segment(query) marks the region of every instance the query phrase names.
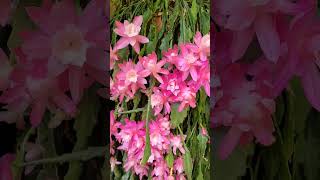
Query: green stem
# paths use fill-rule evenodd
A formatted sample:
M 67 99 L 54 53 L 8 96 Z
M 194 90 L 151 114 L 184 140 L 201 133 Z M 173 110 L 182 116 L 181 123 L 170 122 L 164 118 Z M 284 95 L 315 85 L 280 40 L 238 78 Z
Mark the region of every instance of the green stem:
M 139 108 L 135 109 L 127 111 L 120 112 L 116 112 L 116 114 L 128 114 L 140 112 L 144 111 L 145 108 Z
M 108 147 L 89 147 L 88 150 L 71 153 L 67 153 L 57 157 L 49 158 L 42 159 L 29 162 L 27 162 L 19 164 L 22 168 L 24 166 L 35 165 L 43 164 L 56 163 L 60 163 L 72 161 L 86 161 L 93 158 L 98 157 L 104 157 L 108 149 Z

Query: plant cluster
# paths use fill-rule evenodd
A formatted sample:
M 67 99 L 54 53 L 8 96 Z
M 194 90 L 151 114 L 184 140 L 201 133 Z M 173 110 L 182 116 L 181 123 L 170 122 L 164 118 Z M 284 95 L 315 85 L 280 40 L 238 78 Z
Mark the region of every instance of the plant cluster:
M 161 53 L 161 60 L 158 60 L 158 55 L 154 52 L 140 57 L 140 44 L 145 44 L 150 41 L 147 37 L 140 35 L 141 26 L 143 22 L 143 16 L 135 16 L 132 22 L 126 20 L 122 23 L 118 21 L 115 22 L 116 27 L 113 31 L 121 37 L 110 50 L 111 69 L 113 69 L 113 75 L 110 84 L 111 98 L 117 102 L 115 111 L 111 111 L 110 138 L 111 143 L 110 150 L 112 171 L 116 165 L 122 164 L 125 171 L 132 171 L 142 179 L 145 175 L 156 179 L 185 179 L 186 174 L 191 177 L 190 171 L 191 159 L 189 150 L 185 143 L 186 136 L 180 128 L 182 122 L 178 122 L 178 118 L 173 116 L 173 113 L 182 113 L 185 117 L 190 108 L 196 108 L 197 104 L 197 96 L 202 90 L 208 96 L 210 96 L 210 67 L 209 63 L 210 53 L 210 34 L 202 36 L 199 31 L 195 34 L 193 43 L 181 43 Z M 118 54 L 120 50 L 129 46 L 132 47 L 134 51 L 139 57 L 134 60 L 121 58 Z M 202 138 L 207 139 L 204 143 L 207 143 L 208 137 L 206 127 L 202 127 Z M 147 105 L 138 109 L 140 99 L 146 97 Z M 123 153 L 123 161 L 118 161 L 116 155 L 118 150 Z M 131 106 L 135 109 L 128 110 Z M 130 118 L 126 114 L 131 114 Z

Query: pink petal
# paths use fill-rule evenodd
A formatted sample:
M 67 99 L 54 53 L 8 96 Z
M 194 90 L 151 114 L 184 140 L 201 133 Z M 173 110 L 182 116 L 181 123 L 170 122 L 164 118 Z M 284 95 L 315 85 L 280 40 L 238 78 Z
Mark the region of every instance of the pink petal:
M 137 35 L 136 37 L 138 42 L 139 41 L 141 43 L 146 44 L 144 43 L 149 43 L 149 39 L 146 37 L 141 35 Z
M 133 47 L 133 48 L 138 55 L 140 51 L 140 44 L 139 43 L 135 43 Z
M 33 127 L 37 127 L 41 122 L 46 109 L 46 104 L 44 100 L 40 100 L 36 102 L 35 103 L 32 107 L 32 110 L 30 116 L 30 120 Z
M 139 15 L 141 16 L 136 16 L 133 21 L 133 25 L 134 24 L 137 26 L 141 26 L 143 20 L 143 16 Z
M 76 111 L 76 107 L 74 103 L 72 102 L 70 98 L 63 93 L 59 93 L 53 97 L 53 101 L 57 104 L 56 105 L 62 109 L 67 113 L 72 116 L 75 116 Z
M 227 158 L 235 148 L 237 145 L 240 139 L 242 132 L 241 130 L 236 127 L 231 127 L 228 132 L 223 138 L 219 147 L 218 154 L 220 159 L 224 160 L 227 159 Z
M 257 36 L 258 39 L 261 47 L 266 57 L 273 62 L 277 61 L 280 55 L 280 40 L 278 34 L 276 30 L 275 25 L 271 16 L 266 14 L 264 14 L 259 16 L 255 22 L 255 28 Z
M 251 28 L 240 31 L 235 31 L 233 34 L 233 38 L 232 43 L 230 48 L 230 52 L 232 60 L 232 62 L 234 62 L 240 59 L 245 53 L 248 47 L 252 40 L 254 33 L 254 32 Z
M 320 111 L 320 73 L 318 69 L 315 65 L 312 64 L 301 78 L 302 84 L 304 89 L 305 95 L 314 108 Z
M 130 41 L 130 39 L 123 37 L 121 38 L 120 39 L 115 45 L 114 50 L 114 51 L 125 48 L 125 47 L 129 45 Z
M 190 73 L 193 80 L 196 81 L 198 80 L 198 73 L 194 67 L 193 66 L 190 70 Z

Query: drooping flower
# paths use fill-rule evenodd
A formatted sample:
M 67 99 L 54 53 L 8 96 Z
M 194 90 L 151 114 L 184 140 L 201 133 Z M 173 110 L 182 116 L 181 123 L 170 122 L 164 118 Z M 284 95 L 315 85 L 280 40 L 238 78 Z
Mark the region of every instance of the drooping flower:
M 197 81 L 199 76 L 196 68 L 202 66 L 202 62 L 200 61 L 199 54 L 198 56 L 195 52 L 197 51 L 196 47 L 192 47 L 185 45 L 180 45 L 181 53 L 176 59 L 176 65 L 177 69 L 183 72 L 183 76 L 182 78 L 183 80 L 187 79 L 189 74 L 191 74 L 192 79 L 195 81 Z
M 176 155 L 177 153 L 177 149 L 179 149 L 179 150 L 183 155 L 185 152 L 185 148 L 184 150 L 183 145 L 184 137 L 183 137 L 179 135 L 175 136 L 173 136 L 175 135 L 171 136 L 170 143 L 171 141 L 171 145 L 173 148 L 173 154 Z
M 86 87 L 85 85 L 88 77 L 98 82 L 107 85 L 105 77 L 107 68 L 106 55 L 105 49 L 107 48 L 104 41 L 106 34 L 107 28 L 103 11 L 103 7 L 99 7 L 98 1 L 90 1 L 82 13 L 77 13 L 76 8 L 74 3 L 68 0 L 64 0 L 53 4 L 49 1 L 44 1 L 42 7 L 28 7 L 27 12 L 33 22 L 37 25 L 38 29 L 34 31 L 29 31 L 21 33 L 23 41 L 22 50 L 26 55 L 28 60 L 32 60 L 36 59 L 43 60 L 47 60 L 48 72 L 50 77 L 57 76 L 68 70 L 69 87 L 73 100 L 78 104 Z
M 119 41 L 118 40 L 115 46 L 115 50 L 121 49 L 129 45 L 130 44 L 138 54 L 140 51 L 140 45 L 141 43 L 144 44 L 149 42 L 149 39 L 147 37 L 140 35 L 139 34 L 141 29 L 141 25 L 143 20 L 143 17 L 141 16 L 136 16 L 133 20 L 133 21 L 134 22 L 130 23 L 126 20 L 122 23 L 118 21 L 115 22 L 116 27 L 113 31 L 121 37 Z
M 158 73 L 164 74 L 165 75 L 169 74 L 169 71 L 165 69 L 162 69 L 162 67 L 166 62 L 166 60 L 159 60 L 161 61 L 157 62 L 157 55 L 153 52 L 147 56 L 140 58 L 140 60 L 144 68 L 151 74 L 161 83 L 163 83 L 163 81 L 161 77 Z
M 134 64 L 130 59 L 129 61 L 122 64 L 119 64 L 120 72 L 117 73 L 116 77 L 117 81 L 123 81 L 125 86 L 129 87 L 127 88 L 133 93 L 131 94 L 135 94 L 138 89 L 138 88 L 145 89 L 146 89 L 145 84 L 147 84 L 147 80 L 145 79 L 149 74 L 149 72 L 143 68 L 142 64 L 139 62 L 136 64 Z
M 182 157 L 180 157 L 178 158 L 174 161 L 174 170 L 176 171 L 178 175 L 183 173 L 184 171 L 184 167 L 183 163 L 184 165 Z

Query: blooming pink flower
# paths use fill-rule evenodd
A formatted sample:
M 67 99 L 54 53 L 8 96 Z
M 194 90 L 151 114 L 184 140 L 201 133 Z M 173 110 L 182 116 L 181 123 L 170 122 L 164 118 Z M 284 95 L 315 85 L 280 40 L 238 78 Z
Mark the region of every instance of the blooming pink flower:
M 205 34 L 207 35 L 202 36 L 200 32 L 197 32 L 194 38 L 194 43 L 196 44 L 192 46 L 196 46 L 197 50 L 196 52 L 200 54 L 199 55 L 201 61 L 206 61 L 208 56 L 210 56 L 210 34 Z
M 153 94 L 151 96 L 151 106 L 154 110 L 155 115 L 158 115 L 162 110 L 164 106 L 165 108 L 164 112 L 165 114 L 170 113 L 171 109 L 169 102 L 168 96 L 167 94 L 169 93 L 164 92 L 164 93 L 160 91 L 157 87 L 154 87 L 153 90 Z
M 111 171 L 113 172 L 116 165 L 118 165 L 122 163 L 118 161 L 116 161 L 118 160 L 114 157 L 111 157 L 110 160 Z
M 174 162 L 174 170 L 176 171 L 178 175 L 183 173 L 184 171 L 184 166 L 182 157 L 177 158 Z
M 273 126 L 272 115 L 275 111 L 275 104 L 273 99 L 268 94 L 260 91 L 255 81 L 248 81 L 245 77 L 246 68 L 238 64 L 233 64 L 226 68 L 221 76 L 222 81 L 221 81 L 223 92 L 223 97 L 218 102 L 218 107 L 214 108 L 213 125 L 216 127 L 221 125 L 230 126 L 230 129 L 226 135 L 222 140 L 222 142 L 219 147 L 219 154 L 220 158 L 225 159 L 232 151 L 238 143 L 245 142 L 250 142 L 255 137 L 260 144 L 269 145 L 274 142 L 274 138 L 272 134 L 274 130 Z M 264 91 L 268 88 L 272 92 L 272 87 L 265 86 Z M 256 81 L 264 81 L 260 79 Z
M 96 1 L 91 1 L 87 6 L 82 13 L 78 13 L 74 3 L 68 0 L 64 0 L 53 4 L 49 1 L 45 1 L 41 7 L 27 7 L 28 14 L 39 28 L 35 31 L 25 32 L 21 33 L 23 41 L 22 48 L 27 57 L 27 60 L 40 59 L 50 60 L 47 62 L 49 76 L 56 76 L 68 70 L 69 87 L 73 100 L 77 103 L 79 102 L 86 86 L 85 85 L 88 77 L 103 84 L 107 83 L 104 77 L 106 75 L 107 63 L 105 60 L 106 54 L 105 49 L 107 48 L 104 41 L 107 29 L 102 7 L 99 7 Z
M 160 83 L 163 83 L 163 81 L 161 77 L 158 73 L 164 74 L 165 75 L 169 74 L 169 71 L 161 68 L 166 62 L 165 60 L 159 60 L 161 61 L 157 62 L 157 56 L 154 51 L 153 53 L 147 56 L 140 58 L 140 60 L 144 68 L 149 71 L 149 73 L 153 75 Z
M 155 166 L 152 172 L 152 175 L 159 177 L 162 177 L 163 178 L 168 176 L 169 170 L 169 169 L 165 161 L 163 160 L 160 161 L 155 163 Z
M 288 84 L 290 79 L 296 74 L 300 78 L 306 97 L 314 108 L 320 111 L 320 84 L 319 86 L 320 78 L 320 74 L 318 69 L 320 66 L 319 49 L 320 51 L 320 37 L 319 24 L 317 14 L 317 9 L 315 5 L 315 8 L 309 12 L 295 19 L 292 24 L 287 36 L 286 39 L 288 46 L 288 52 L 282 62 L 278 63 L 279 68 L 276 70 L 279 72 L 274 84 L 278 93 L 280 93 Z
M 114 61 L 118 61 L 119 59 L 117 53 L 117 51 L 112 49 L 111 44 L 110 47 L 110 70 L 112 70 L 114 66 Z
M 145 89 L 146 89 L 145 84 L 147 84 L 147 80 L 144 78 L 147 77 L 149 74 L 149 72 L 143 68 L 142 64 L 139 62 L 136 64 L 134 64 L 131 60 L 122 64 L 119 64 L 120 70 L 121 71 L 116 74 L 117 81 L 124 81 L 124 83 L 132 93 L 133 94 L 135 94 L 138 89 L 138 88 Z
M 180 101 L 181 101 L 181 103 L 178 108 L 179 113 L 180 112 L 184 110 L 183 109 L 189 106 L 192 106 L 190 107 L 195 108 L 196 106 L 196 90 L 192 87 L 184 87 L 180 92 L 177 99 Z
M 116 50 L 121 49 L 129 45 L 130 44 L 138 54 L 140 51 L 140 43 L 142 43 L 144 44 L 149 42 L 149 39 L 147 37 L 140 35 L 139 34 L 141 29 L 141 25 L 143 20 L 143 17 L 141 16 L 136 16 L 133 20 L 132 24 L 131 22 L 130 24 L 126 19 L 123 24 L 118 21 L 116 21 L 115 25 L 118 27 L 114 29 L 114 32 L 120 36 L 121 36 L 120 40 L 116 43 L 115 48 Z
M 184 141 L 184 137 L 180 136 L 181 135 L 175 136 L 173 135 L 170 140 L 171 141 L 171 145 L 173 148 L 173 152 L 175 156 L 177 152 L 177 149 L 179 149 L 179 151 L 183 154 L 185 153 L 185 149 L 183 148 L 183 144 L 182 142 Z
M 13 154 L 8 154 L 10 153 L 3 155 L 0 159 L 0 168 L 1 180 L 9 180 L 13 179 L 11 168 L 11 165 L 14 160 L 15 160 L 15 155 Z
M 270 61 L 275 62 L 277 61 L 280 55 L 280 40 L 275 21 L 275 16 L 272 15 L 279 12 L 285 14 L 296 15 L 305 12 L 312 7 L 314 7 L 315 2 L 311 1 L 300 1 L 297 3 L 289 1 L 273 1 L 269 0 L 259 1 L 248 1 L 226 0 L 218 0 L 214 5 L 215 16 L 214 17 L 217 23 L 227 29 L 234 30 L 233 41 L 230 51 L 232 60 L 235 61 L 242 57 L 253 38 L 254 34 L 256 34 L 261 47 L 265 55 Z
M 17 112 L 18 109 L 21 114 L 31 105 L 30 121 L 33 126 L 38 126 L 41 121 L 47 107 L 52 105 L 57 106 L 62 109 L 71 116 L 74 116 L 76 112 L 76 108 L 74 103 L 64 93 L 67 89 L 67 84 L 62 82 L 66 82 L 66 73 L 62 74 L 55 78 L 49 78 L 47 75 L 47 71 L 46 62 L 37 60 L 33 61 L 25 61 L 24 55 L 18 49 L 16 52 L 18 58 L 19 64 L 15 67 L 10 76 L 11 81 L 14 85 L 8 89 L 2 94 L 0 98 L 0 102 L 7 104 L 8 112 Z M 17 120 L 8 119 L 7 121 L 15 121 Z M 15 119 L 15 116 L 11 117 Z
M 180 45 L 181 53 L 176 59 L 176 65 L 177 69 L 183 72 L 183 76 L 182 79 L 184 80 L 188 78 L 189 73 L 190 73 L 193 80 L 196 81 L 198 80 L 198 73 L 196 68 L 201 66 L 202 64 L 202 63 L 199 58 L 199 57 L 195 52 L 197 51 L 196 47 L 189 47 L 185 45 Z
M 173 66 L 171 65 L 176 63 L 176 59 L 178 55 L 179 50 L 177 45 L 173 45 L 175 46 L 172 48 L 170 48 L 166 51 L 162 52 L 164 60 L 165 59 L 169 64 L 170 62 L 169 67 L 170 67 L 169 69 L 173 68 L 171 67 Z
M 0 25 L 3 26 L 8 22 L 9 17 L 11 10 L 11 0 L 4 0 L 0 1 Z
M 182 80 L 181 73 L 177 71 L 174 71 L 174 73 L 171 73 L 163 77 L 163 83 L 159 86 L 162 92 L 167 92 L 175 96 L 177 96 L 180 92 L 182 88 L 186 86 L 185 82 Z

